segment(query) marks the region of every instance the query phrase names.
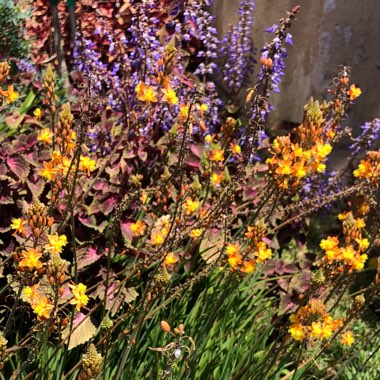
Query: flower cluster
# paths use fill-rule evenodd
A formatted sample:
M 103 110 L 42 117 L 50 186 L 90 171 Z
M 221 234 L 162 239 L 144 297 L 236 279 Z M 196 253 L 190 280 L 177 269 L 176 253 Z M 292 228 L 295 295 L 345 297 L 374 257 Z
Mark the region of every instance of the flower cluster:
M 284 189 L 296 189 L 304 178 L 308 177 L 315 173 L 323 173 L 326 168 L 325 162 L 332 149 L 331 141 L 334 136 L 334 132 L 326 128 L 326 120 L 324 119 L 322 107 L 318 102 L 311 99 L 307 106 L 305 106 L 305 119 L 302 125 L 294 129 L 293 136 L 290 134 L 286 136 L 276 138 L 273 142 L 271 148 L 273 155 L 265 161 L 269 167 L 269 171 L 275 180 L 278 186 Z
M 365 179 L 369 182 L 376 184 L 378 183 L 378 178 L 380 175 L 380 150 L 378 151 L 371 151 L 367 153 L 367 157 L 365 160 L 361 160 L 359 164 L 357 169 L 354 170 L 353 175 L 360 179 Z
M 326 310 L 326 306 L 322 301 L 312 298 L 308 304 L 299 308 L 295 314 L 293 314 L 289 317 L 291 324 L 289 328 L 289 333 L 294 340 L 301 342 L 307 339 L 314 341 L 328 339 L 343 325 L 343 321 L 340 319 L 334 319 Z
M 364 253 L 369 245 L 369 241 L 367 238 L 363 238 L 362 231 L 365 226 L 365 221 L 361 218 L 354 218 L 352 211 L 350 211 L 345 213 L 339 214 L 338 218 L 342 221 L 342 225 L 344 237 L 344 245 L 342 246 L 337 236 L 329 236 L 325 239 L 321 239 L 320 246 L 325 252 L 325 255 L 322 260 L 322 266 L 331 266 L 332 270 L 336 270 L 341 273 L 345 270 L 351 271 L 355 270 L 358 271 L 362 270 L 366 261 L 368 256 Z
M 263 241 L 266 227 L 262 221 L 258 221 L 254 226 L 249 226 L 245 235 L 246 240 L 242 246 L 238 242 L 234 243 L 227 243 L 225 250 L 228 258 L 228 262 L 231 268 L 235 270 L 239 270 L 244 273 L 249 273 L 254 272 L 257 264 L 265 262 L 272 257 L 272 250 L 267 245 L 265 241 Z

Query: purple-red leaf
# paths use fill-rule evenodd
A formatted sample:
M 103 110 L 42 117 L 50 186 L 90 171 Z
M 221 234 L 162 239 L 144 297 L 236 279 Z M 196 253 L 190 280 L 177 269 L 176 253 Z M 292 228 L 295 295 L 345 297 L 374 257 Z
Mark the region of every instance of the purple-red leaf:
M 19 157 L 9 157 L 7 160 L 7 164 L 10 170 L 15 174 L 16 174 L 21 181 L 25 181 L 26 180 L 29 173 L 29 169 L 30 169 L 29 165 L 26 161 L 22 156 L 17 156 Z

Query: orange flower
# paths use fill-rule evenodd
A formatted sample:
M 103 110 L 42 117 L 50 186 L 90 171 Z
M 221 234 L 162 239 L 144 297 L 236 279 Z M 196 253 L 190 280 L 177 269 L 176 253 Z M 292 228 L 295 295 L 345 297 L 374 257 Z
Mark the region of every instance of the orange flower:
M 347 93 L 349 96 L 351 101 L 355 100 L 356 98 L 360 96 L 362 92 L 360 88 L 355 86 L 355 84 L 352 84 L 347 92 Z
M 46 296 L 42 296 L 36 293 L 33 298 L 32 301 L 32 308 L 33 310 L 37 315 L 39 319 L 45 319 L 49 318 L 50 314 L 50 309 L 51 311 L 54 307 L 50 301 Z
M 240 246 L 239 243 L 234 243 L 236 244 L 230 243 L 229 242 L 226 246 L 226 253 L 228 257 L 236 255 L 239 253 Z
M 50 129 L 51 128 L 44 128 L 44 129 L 40 131 L 39 135 L 37 136 L 37 140 L 42 142 L 46 144 L 52 144 L 52 140 L 53 134 Z
M 19 267 L 23 268 L 26 267 L 30 269 L 37 269 L 42 268 L 43 264 L 38 260 L 42 257 L 42 253 L 39 250 L 32 248 L 27 251 L 23 250 L 21 254 L 21 259 L 19 262 Z
M 42 116 L 42 112 L 43 113 L 41 109 L 40 108 L 36 108 L 33 113 L 33 114 L 37 120 L 40 120 Z
M 237 155 L 241 153 L 241 147 L 240 145 L 231 143 L 230 146 L 231 146 L 231 150 L 233 154 L 233 155 Z
M 213 185 L 217 187 L 220 186 L 221 183 L 224 179 L 224 175 L 223 173 L 219 173 L 219 174 L 214 172 L 210 177 L 210 179 Z
M 49 251 L 53 254 L 62 252 L 63 248 L 67 243 L 67 237 L 64 235 L 59 235 L 56 233 L 53 235 L 49 235 L 47 236 L 49 241 L 49 243 L 45 245 L 45 249 Z
M 146 227 L 145 223 L 144 223 L 140 220 L 139 220 L 135 222 L 137 223 L 132 223 L 130 226 L 130 228 L 134 236 L 143 236 L 145 232 Z
M 152 233 L 151 238 L 151 244 L 154 245 L 160 245 L 164 242 L 165 236 L 160 232 L 155 232 L 157 233 Z
M 293 339 L 297 341 L 303 341 L 306 337 L 305 328 L 300 324 L 294 324 L 289 328 L 289 332 Z
M 235 269 L 242 263 L 242 256 L 240 254 L 236 254 L 228 257 L 228 261 L 230 266 Z
M 47 179 L 49 181 L 53 181 L 55 178 L 55 174 L 57 174 L 58 170 L 54 167 L 52 162 L 43 162 L 44 168 L 43 167 L 40 171 L 40 175 Z
M 342 334 L 341 341 L 342 344 L 346 346 L 351 346 L 354 342 L 355 340 L 351 331 L 347 331 L 347 332 Z
M 186 198 L 184 205 L 183 206 L 183 207 L 187 216 L 193 213 L 198 209 L 200 205 L 199 201 L 195 200 L 194 202 L 190 197 Z
M 136 86 L 135 90 L 137 97 L 140 101 L 152 102 L 156 102 L 158 101 L 157 96 L 157 94 L 153 87 L 154 86 L 146 86 L 145 83 L 141 82 Z
M 165 265 L 171 266 L 178 262 L 179 260 L 177 256 L 172 252 L 171 252 L 167 254 L 164 260 Z
M 19 218 L 13 218 L 12 221 L 12 223 L 10 227 L 13 229 L 15 229 L 15 231 L 13 234 L 13 236 L 17 234 L 19 234 L 22 236 L 26 236 L 26 232 L 24 228 L 24 224 L 26 223 L 23 219 Z
M 210 156 L 209 156 L 211 161 L 219 162 L 224 161 L 224 150 L 222 149 L 214 149 L 210 152 Z
M 244 261 L 241 271 L 245 273 L 251 273 L 255 271 L 255 264 L 256 264 L 254 260 Z
M 162 91 L 164 95 L 164 99 L 168 104 L 173 105 L 177 105 L 178 103 L 178 98 L 175 92 L 171 87 L 170 85 L 167 85 L 166 89 L 162 90 Z
M 8 86 L 8 90 L 6 91 L 4 91 L 0 89 L 0 95 L 2 95 L 6 97 L 7 98 L 7 102 L 8 104 L 13 102 L 16 101 L 19 96 L 19 94 L 16 90 L 15 92 L 12 84 L 11 86 Z

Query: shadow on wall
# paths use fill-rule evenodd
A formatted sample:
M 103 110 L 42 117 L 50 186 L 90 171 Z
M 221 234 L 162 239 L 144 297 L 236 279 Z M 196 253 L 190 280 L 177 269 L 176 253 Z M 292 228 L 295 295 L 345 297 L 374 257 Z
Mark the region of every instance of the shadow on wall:
M 289 120 L 301 122 L 303 114 L 303 106 L 311 96 L 322 101 L 326 95 L 326 89 L 330 86 L 332 78 L 336 76 L 339 66 L 343 64 L 351 67 L 352 80 L 362 89 L 363 93 L 351 111 L 350 124 L 355 129 L 366 121 L 380 116 L 380 37 L 380 0 L 300 0 L 296 1 L 282 0 L 256 0 L 255 20 L 253 31 L 255 47 L 260 49 L 265 41 L 269 41 L 271 36 L 263 31 L 284 16 L 286 10 L 290 10 L 294 5 L 301 4 L 301 11 L 298 18 L 290 30 L 293 36 L 294 46 L 288 48 L 289 57 L 286 61 L 286 74 L 281 85 L 281 95 L 274 94 L 272 99 L 275 106 L 272 120 Z M 217 29 L 220 37 L 224 36 L 230 23 L 235 23 L 238 16 L 239 0 L 214 0 L 213 9 Z

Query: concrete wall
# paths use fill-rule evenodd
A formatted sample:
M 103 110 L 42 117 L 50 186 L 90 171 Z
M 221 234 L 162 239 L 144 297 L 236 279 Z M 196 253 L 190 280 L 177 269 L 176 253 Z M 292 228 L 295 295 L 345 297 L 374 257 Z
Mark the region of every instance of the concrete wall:
M 339 65 L 344 64 L 350 66 L 353 80 L 363 91 L 362 95 L 358 100 L 351 113 L 350 125 L 356 126 L 369 119 L 380 116 L 380 0 L 256 0 L 255 22 L 253 30 L 255 45 L 259 48 L 272 37 L 269 33 L 262 33 L 266 27 L 270 26 L 283 16 L 285 11 L 297 4 L 301 5 L 301 11 L 291 30 L 295 46 L 288 48 L 289 57 L 287 61 L 286 75 L 281 87 L 281 94 L 273 98 L 276 110 L 271 119 L 276 120 L 287 120 L 299 122 L 302 118 L 304 104 L 311 95 L 318 99 L 323 99 L 326 89 L 337 72 Z M 239 0 L 214 0 L 213 13 L 217 16 L 215 21 L 220 37 L 224 35 L 230 22 L 236 22 Z

